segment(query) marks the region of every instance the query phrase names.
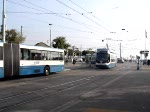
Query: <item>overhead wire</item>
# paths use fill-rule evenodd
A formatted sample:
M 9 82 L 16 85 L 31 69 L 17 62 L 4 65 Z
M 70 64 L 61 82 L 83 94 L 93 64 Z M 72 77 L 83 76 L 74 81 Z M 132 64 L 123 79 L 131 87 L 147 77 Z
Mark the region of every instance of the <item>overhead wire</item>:
M 91 25 L 88 25 L 88 24 L 82 23 L 74 20 L 70 18 L 67 18 L 63 16 L 62 15 L 56 14 L 56 16 L 61 17 L 61 18 L 64 18 L 71 21 L 74 22 L 87 28 L 87 27 L 93 30 L 92 28 L 95 28 L 98 29 L 95 27 Z M 49 11 L 53 13 L 55 13 L 45 8 L 44 8 L 28 1 L 30 1 L 24 0 L 27 3 L 31 4 L 32 5 L 37 7 L 46 10 L 46 11 Z M 89 27 L 92 27 L 92 28 Z
M 45 13 L 50 14 L 59 15 L 60 17 L 64 17 L 65 16 L 60 16 L 58 13 L 53 13 L 55 12 L 50 11 L 52 13 L 48 13 L 44 11 L 42 11 L 38 9 L 34 8 L 24 5 L 10 1 L 11 0 L 6 0 L 8 1 L 15 4 L 20 5 L 24 7 L 25 7 L 39 11 Z M 36 6 L 48 11 L 50 10 L 48 10 L 46 9 L 36 5 L 32 3 L 28 2 L 29 3 Z M 41 21 L 40 19 L 40 22 L 48 23 L 49 22 Z M 85 32 L 87 31 L 75 30 L 78 31 Z M 81 25 L 78 21 L 77 23 Z M 92 33 L 94 32 L 90 32 L 88 33 Z M 27 0 L 23 0 L 26 1 L 27 3 Z M 71 20 L 68 18 L 67 18 L 67 19 Z M 73 21 L 72 18 L 71 21 Z M 40 12 L 39 14 L 41 14 Z M 65 18 L 66 18 L 67 17 L 65 17 Z M 38 21 L 39 21 L 39 20 L 38 19 Z M 60 26 L 60 25 L 59 24 L 59 26 Z M 82 26 L 83 26 L 83 25 L 82 24 Z M 86 28 L 87 28 L 87 27 L 86 26 Z M 70 27 L 70 29 L 71 29 L 71 28 Z M 91 29 L 91 28 L 90 27 L 90 29 Z M 72 28 L 72 30 L 73 30 L 73 29 Z
M 65 15 L 69 15 L 71 14 L 63 13 L 52 13 L 44 12 L 46 13 L 42 12 L 44 13 L 34 12 L 27 12 L 23 11 L 25 12 L 12 11 L 8 11 L 5 13 L 21 13 L 34 14 L 42 15 L 43 14 L 60 14 Z
M 56 26 L 68 29 L 75 31 L 86 33 L 90 33 L 96 35 L 98 35 L 90 31 L 83 30 L 75 29 L 73 28 L 60 25 L 54 24 Z M 49 22 L 37 19 L 25 16 L 31 20 L 37 21 L 43 23 L 49 24 Z M 96 32 L 99 33 L 101 32 Z M 98 36 L 100 36 L 99 34 Z
M 56 1 L 65 6 L 74 11 L 83 16 L 94 23 L 101 27 L 107 31 L 110 32 L 109 30 L 98 23 L 93 20 L 87 16 L 84 15 L 80 12 L 73 8 L 69 6 L 63 2 L 59 0 L 56 0 Z
M 106 25 L 106 26 L 111 27 L 109 25 L 105 24 L 106 23 L 94 15 L 93 14 L 92 12 L 88 12 L 88 11 L 77 4 L 71 0 L 67 0 L 69 1 L 78 7 L 83 10 L 87 13 L 94 17 L 96 19 L 100 21 Z M 82 12 L 82 14 L 83 14 L 83 13 Z
M 54 24 L 56 26 L 64 28 L 75 31 L 82 32 L 83 33 L 87 33 L 98 36 L 99 38 L 101 35 L 96 34 L 92 32 L 83 30 L 75 29 L 73 28 L 60 25 Z M 32 20 L 43 23 L 48 24 L 49 24 L 49 22 L 37 19 L 25 16 L 25 17 L 30 19 L 31 20 Z M 98 40 L 103 40 L 101 39 L 95 39 Z M 86 39 L 90 39 L 92 38 L 88 38 Z M 97 33 L 99 33 L 98 31 Z M 84 38 L 86 38 L 85 36 Z
M 45 10 L 51 12 L 49 13 L 53 13 L 53 15 L 66 19 L 78 24 L 86 28 L 93 30 L 93 28 L 98 29 L 96 27 L 83 23 L 76 21 L 70 18 L 65 17 L 59 14 L 53 12 L 47 9 L 32 3 L 26 0 L 23 0 L 26 2 L 37 7 Z M 36 10 L 41 12 L 48 13 L 46 12 L 45 11 L 34 8 L 21 4 L 8 0 L 5 0 L 11 3 L 25 7 L 31 9 Z M 92 27 L 92 28 L 91 29 L 91 27 Z

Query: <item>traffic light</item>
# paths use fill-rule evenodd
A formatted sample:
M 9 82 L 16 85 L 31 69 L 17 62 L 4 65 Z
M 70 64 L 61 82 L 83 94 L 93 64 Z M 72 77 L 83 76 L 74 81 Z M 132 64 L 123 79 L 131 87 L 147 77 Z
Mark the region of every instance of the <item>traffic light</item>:
M 73 55 L 76 56 L 76 52 L 74 50 Z

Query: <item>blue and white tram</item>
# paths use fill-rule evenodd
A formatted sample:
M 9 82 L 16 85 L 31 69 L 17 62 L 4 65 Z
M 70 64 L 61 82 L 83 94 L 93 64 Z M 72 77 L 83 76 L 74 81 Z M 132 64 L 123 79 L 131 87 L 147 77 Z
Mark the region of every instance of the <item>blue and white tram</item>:
M 0 78 L 10 77 L 15 76 L 19 76 L 35 74 L 43 74 L 48 75 L 53 72 L 59 72 L 64 70 L 64 50 L 62 49 L 58 49 L 46 47 L 34 46 L 23 45 L 11 43 L 4 43 L 0 42 Z
M 116 67 L 117 63 L 117 57 L 115 53 L 114 52 L 110 52 L 109 49 L 103 48 L 101 49 L 97 49 L 96 60 L 96 67 L 99 68 L 111 68 Z

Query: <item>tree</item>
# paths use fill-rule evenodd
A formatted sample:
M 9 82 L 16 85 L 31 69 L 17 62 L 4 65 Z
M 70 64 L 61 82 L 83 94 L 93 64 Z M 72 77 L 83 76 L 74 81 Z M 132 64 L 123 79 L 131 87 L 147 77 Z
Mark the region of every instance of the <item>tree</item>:
M 78 48 L 76 51 L 75 49 L 76 56 L 80 56 L 81 54 L 81 50 L 80 52 Z
M 24 37 L 18 32 L 14 29 L 10 29 L 12 30 L 8 30 L 6 31 L 6 35 L 5 39 L 6 37 L 6 42 L 20 43 L 23 43 L 25 41 L 26 37 Z M 3 39 L 1 38 L 0 38 L 1 41 Z M 2 33 L 1 32 L 1 34 L 2 34 Z
M 88 54 L 92 54 L 96 52 L 89 50 L 84 50 L 83 52 L 82 50 L 82 55 L 86 56 L 84 55 Z
M 68 49 L 68 56 L 72 56 L 73 52 L 73 50 L 72 49 Z
M 66 49 L 67 50 L 70 46 L 71 45 L 66 42 L 66 38 L 64 37 L 55 37 L 57 38 L 52 41 L 56 44 L 53 44 L 54 49 L 55 48 Z

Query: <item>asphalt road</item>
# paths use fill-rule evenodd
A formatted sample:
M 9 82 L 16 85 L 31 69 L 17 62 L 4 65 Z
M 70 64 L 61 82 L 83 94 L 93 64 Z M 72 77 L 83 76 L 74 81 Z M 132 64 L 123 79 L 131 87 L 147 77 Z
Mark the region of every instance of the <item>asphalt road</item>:
M 64 72 L 53 74 L 49 76 L 39 76 L 23 77 L 23 78 L 0 81 L 0 112 L 150 112 L 150 71 L 150 67 L 145 65 L 140 68 L 138 71 L 135 63 L 130 63 L 118 64 L 117 68 L 109 69 L 97 69 L 93 67 L 89 67 L 89 66 L 82 63 L 78 63 L 74 65 L 68 63 Z

